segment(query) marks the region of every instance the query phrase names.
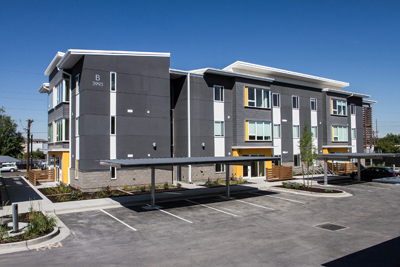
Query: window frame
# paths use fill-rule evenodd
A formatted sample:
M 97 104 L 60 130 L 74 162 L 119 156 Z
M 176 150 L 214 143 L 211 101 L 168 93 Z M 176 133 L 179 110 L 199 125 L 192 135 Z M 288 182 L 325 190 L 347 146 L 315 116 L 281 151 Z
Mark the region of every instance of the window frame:
M 281 138 L 281 124 L 273 124 L 273 137 L 276 138 Z M 275 130 L 275 126 L 279 126 L 279 131 L 278 135 L 276 135 Z
M 63 119 L 61 119 L 56 121 L 56 142 L 62 142 L 63 140 Z
M 247 106 L 245 107 L 264 109 L 271 109 L 271 93 L 270 89 L 261 88 L 255 87 L 247 86 Z M 262 104 L 261 106 L 257 106 L 257 90 L 260 90 L 262 93 L 261 98 Z M 254 91 L 253 92 L 254 99 L 249 99 L 250 91 Z M 268 92 L 267 99 L 267 103 L 265 103 L 265 93 Z M 250 103 L 254 104 L 254 106 L 252 105 L 250 105 Z
M 116 135 L 116 116 L 110 116 L 110 135 Z
M 293 95 L 292 96 L 292 109 L 294 109 L 298 110 L 299 108 L 299 96 Z M 296 108 L 294 104 L 296 103 Z M 296 99 L 296 102 L 293 101 Z
M 260 142 L 265 141 L 272 141 L 272 126 L 271 128 L 272 123 L 267 121 L 253 121 L 249 120 L 247 121 L 248 127 L 247 125 L 248 129 L 247 132 L 246 141 L 256 141 Z M 257 124 L 260 124 L 258 123 L 262 123 L 262 135 L 258 135 L 257 130 L 258 129 Z M 250 124 L 253 123 L 254 123 L 254 129 L 255 133 L 254 134 L 250 134 Z M 269 135 L 267 135 L 264 133 L 266 124 L 270 125 L 269 126 Z M 262 140 L 257 138 L 260 136 L 262 137 Z M 253 137 L 254 135 L 254 139 L 249 138 L 252 137 Z
M 357 138 L 357 129 L 355 128 L 351 128 L 351 138 L 352 140 L 356 140 Z
M 300 125 L 293 125 L 292 130 L 293 138 L 300 138 Z M 296 136 L 298 137 L 295 137 L 295 130 L 297 127 Z
M 75 136 L 78 137 L 79 137 L 79 117 L 76 117 L 75 120 Z
M 332 98 L 332 115 L 341 116 L 347 116 L 347 100 L 338 99 Z M 338 102 L 342 103 L 341 104 L 340 106 L 342 110 L 342 111 L 339 115 L 339 104 Z M 345 104 L 343 107 L 343 103 Z M 336 104 L 336 108 L 334 107 Z M 343 113 L 345 114 L 342 114 Z
M 116 167 L 114 167 L 110 166 L 110 179 L 112 180 L 116 180 L 117 178 L 117 171 Z
M 317 99 L 315 98 L 310 98 L 310 110 L 313 111 L 317 111 Z M 315 106 L 313 110 L 313 102 L 315 103 L 314 106 Z
M 115 72 L 110 72 L 110 91 L 113 92 L 117 92 L 117 73 Z M 113 81 L 113 74 L 114 76 L 114 84 Z
M 312 137 L 313 139 L 317 139 L 318 137 L 318 126 L 311 126 Z M 315 129 L 315 133 L 317 134 L 314 135 L 313 129 Z
M 280 94 L 276 93 L 273 93 L 272 96 L 272 107 L 278 108 L 281 107 L 281 103 L 280 100 L 281 102 L 280 98 Z M 277 105 L 275 105 L 274 96 L 278 97 L 277 98 Z
M 52 143 L 53 141 L 54 136 L 53 127 L 53 123 L 49 123 L 51 124 L 48 124 L 48 143 Z
M 218 85 L 214 85 L 213 88 L 213 98 L 215 102 L 224 102 L 224 86 Z M 216 99 L 216 90 L 219 90 L 220 92 L 220 99 Z
M 214 137 L 225 137 L 225 128 L 224 121 L 214 121 Z M 218 125 L 218 123 L 221 131 L 221 135 L 217 135 L 216 132 L 217 126 L 215 125 Z
M 356 105 L 352 103 L 351 105 L 350 103 L 350 114 L 352 115 L 356 115 Z
M 80 74 L 77 74 L 75 77 L 75 95 L 79 94 L 80 86 Z
M 221 163 L 216 163 L 215 166 L 215 173 L 224 173 L 226 172 L 225 168 L 225 164 Z M 219 171 L 217 166 L 220 166 L 220 170 Z
M 348 126 L 334 125 L 332 125 L 332 142 L 348 142 Z M 339 140 L 340 135 L 345 136 L 345 140 Z M 335 127 L 339 128 L 338 129 L 337 134 L 335 137 Z M 344 131 L 342 130 L 346 129 L 345 134 L 341 133 L 338 132 L 340 131 Z M 337 140 L 334 139 L 337 138 Z

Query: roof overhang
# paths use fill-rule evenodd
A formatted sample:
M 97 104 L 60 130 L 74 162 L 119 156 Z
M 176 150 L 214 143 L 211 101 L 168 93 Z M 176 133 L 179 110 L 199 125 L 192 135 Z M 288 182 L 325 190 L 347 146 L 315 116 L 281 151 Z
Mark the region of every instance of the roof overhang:
M 365 104 L 370 104 L 368 105 L 372 104 L 376 104 L 377 102 L 378 101 L 370 100 L 363 99 L 362 103 Z
M 48 93 L 49 91 L 49 83 L 43 83 L 39 89 L 38 92 L 43 93 Z
M 73 49 L 69 49 L 62 58 L 57 65 L 58 68 L 63 69 L 69 69 L 73 67 L 84 55 L 91 55 L 114 56 L 136 56 L 157 57 L 170 57 L 170 53 L 145 52 L 125 51 L 120 51 L 98 50 L 87 50 Z
M 208 68 L 206 69 L 205 69 L 204 73 L 220 75 L 222 76 L 237 77 L 255 80 L 257 80 L 269 82 L 273 82 L 275 80 L 272 78 L 264 77 L 255 75 L 238 73 L 234 72 L 227 71 L 215 69 L 213 68 Z
M 330 87 L 337 88 L 341 88 L 349 86 L 349 83 L 339 81 L 320 77 L 306 74 L 279 69 L 245 62 L 240 61 L 236 61 L 236 62 L 224 68 L 223 70 L 236 73 L 248 74 L 270 78 L 272 78 L 276 81 L 291 83 L 295 83 L 295 80 L 304 82 L 315 85 L 313 87 L 321 88 Z
M 187 157 L 183 158 L 162 158 L 140 159 L 124 159 L 104 160 L 100 160 L 100 165 L 110 166 L 120 168 L 132 168 L 155 167 L 169 166 L 190 165 L 200 165 L 222 163 L 228 164 L 231 163 L 234 165 L 247 165 L 248 162 L 261 161 L 275 161 L 280 159 L 280 157 Z
M 335 154 L 318 154 L 317 157 L 318 160 L 341 160 L 360 159 L 383 159 L 383 157 L 392 157 L 396 156 L 396 154 L 390 153 L 339 153 Z
M 330 92 L 344 95 L 349 97 L 353 97 L 369 98 L 370 96 L 371 95 L 362 94 L 353 92 L 345 91 L 334 89 L 329 88 L 325 88 L 321 91 L 328 92 Z
M 50 76 L 50 75 L 56 67 L 59 62 L 65 54 L 66 53 L 61 52 L 57 52 L 57 53 L 47 68 L 44 73 L 45 76 Z

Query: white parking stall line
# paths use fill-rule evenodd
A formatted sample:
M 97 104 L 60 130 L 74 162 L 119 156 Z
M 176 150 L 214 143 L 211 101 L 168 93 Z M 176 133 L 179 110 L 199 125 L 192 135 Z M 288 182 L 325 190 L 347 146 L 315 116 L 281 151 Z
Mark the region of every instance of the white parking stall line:
M 122 221 L 117 218 L 116 217 L 101 209 L 99 210 L 101 211 L 117 221 L 126 226 L 134 231 L 137 231 L 137 229 L 136 229 Z
M 154 208 L 156 209 L 171 216 L 175 217 L 188 223 L 194 223 L 190 221 L 178 216 L 166 211 L 161 209 L 157 207 Z M 152 206 L 148 204 L 146 204 L 149 206 Z
M 236 217 L 239 216 L 219 209 L 217 209 L 213 207 L 203 204 L 196 202 L 191 200 L 185 199 L 186 201 L 202 206 L 216 211 L 229 215 Z
M 260 196 L 264 196 L 278 199 L 290 202 L 302 204 L 306 204 L 307 203 L 295 200 L 288 199 L 274 196 L 266 195 L 252 192 L 252 194 L 258 195 Z
M 266 207 L 252 203 L 247 202 L 245 201 L 234 199 L 233 200 L 243 203 L 254 206 L 261 208 L 267 209 L 270 210 L 274 210 L 276 209 Z

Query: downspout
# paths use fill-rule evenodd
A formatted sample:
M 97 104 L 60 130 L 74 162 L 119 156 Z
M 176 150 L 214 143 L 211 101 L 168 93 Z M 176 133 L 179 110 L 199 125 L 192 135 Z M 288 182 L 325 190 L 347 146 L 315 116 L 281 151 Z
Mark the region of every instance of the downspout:
M 69 129 L 69 159 L 68 176 L 68 184 L 70 184 L 70 172 L 72 159 L 71 146 L 71 122 L 72 124 L 71 115 L 71 109 L 72 111 L 71 105 L 72 107 L 70 99 L 71 101 L 72 97 L 71 98 L 72 93 L 71 90 L 69 93 Z M 62 69 L 62 73 L 68 75 L 70 79 L 70 86 L 71 88 L 72 80 L 72 75 L 68 73 L 67 73 L 63 70 Z M 70 88 L 69 89 L 70 91 Z
M 190 72 L 188 72 L 187 77 L 187 105 L 188 115 L 187 113 L 188 119 L 188 157 L 191 157 L 191 120 L 190 113 L 191 109 L 190 102 L 190 80 Z M 191 167 L 193 166 L 189 165 L 188 175 L 188 179 L 189 183 L 192 183 Z

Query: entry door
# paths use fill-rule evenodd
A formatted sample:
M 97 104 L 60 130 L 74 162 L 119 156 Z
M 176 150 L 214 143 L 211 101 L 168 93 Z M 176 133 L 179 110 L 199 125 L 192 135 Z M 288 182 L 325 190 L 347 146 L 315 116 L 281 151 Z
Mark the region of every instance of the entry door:
M 265 179 L 265 162 L 263 161 L 259 162 L 252 162 L 250 166 L 243 166 L 243 178 L 257 178 L 264 177 Z M 255 155 L 241 155 L 244 156 L 250 156 L 263 157 L 266 155 L 264 154 L 257 154 Z

